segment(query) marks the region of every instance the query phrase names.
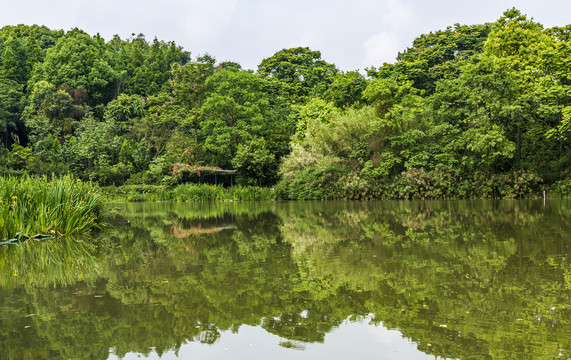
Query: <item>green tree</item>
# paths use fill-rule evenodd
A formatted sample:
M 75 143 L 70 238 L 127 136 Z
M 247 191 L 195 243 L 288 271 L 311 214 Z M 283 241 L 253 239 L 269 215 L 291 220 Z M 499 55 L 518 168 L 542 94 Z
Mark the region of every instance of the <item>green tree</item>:
M 296 125 L 295 140 L 301 140 L 308 134 L 314 133 L 314 129 L 315 123 L 327 123 L 335 115 L 339 114 L 339 110 L 335 107 L 333 103 L 322 100 L 318 98 L 313 98 L 307 104 L 298 107 L 296 112 L 291 116 L 296 118 Z
M 0 133 L 4 134 L 4 143 L 7 149 L 9 145 L 9 134 L 13 131 L 20 136 L 22 135 L 20 123 L 20 115 L 23 108 L 25 97 L 23 91 L 23 86 L 13 81 L 0 81 Z
M 215 59 L 207 55 L 205 55 L 183 65 L 175 63 L 172 67 L 172 85 L 175 103 L 184 111 L 185 115 L 184 126 L 192 128 L 195 141 L 198 137 L 198 131 L 201 126 L 202 119 L 199 112 L 200 108 L 209 94 L 209 87 L 206 80 L 215 73 Z
M 421 35 L 413 41 L 412 46 L 398 55 L 396 64 L 385 64 L 378 69 L 374 68 L 368 69 L 368 74 L 376 78 L 395 78 L 399 80 L 412 80 L 415 88 L 424 90 L 429 94 L 433 93 L 439 80 L 446 78 L 454 78 L 461 74 L 461 66 L 467 63 L 471 57 L 482 52 L 484 44 L 491 29 L 490 24 L 468 26 L 456 24 L 452 27 L 448 26 L 445 30 L 441 30 Z
M 107 48 L 110 55 L 110 62 L 118 75 L 117 88 L 117 93 L 122 93 L 144 95 L 154 95 L 161 91 L 170 91 L 169 79 L 172 64 L 176 64 L 183 65 L 190 60 L 190 54 L 174 43 L 161 41 L 155 38 L 151 44 L 146 41 L 143 34 L 136 35 L 134 33 L 130 39 L 124 40 L 117 36 L 107 43 Z
M 20 83 L 25 83 L 28 74 L 27 69 L 26 50 L 20 39 L 12 37 L 5 41 L 3 47 L 3 52 L 0 56 L 0 81 L 4 81 L 11 80 Z
M 276 101 L 263 91 L 266 80 L 246 71 L 223 70 L 214 74 L 208 78 L 207 84 L 212 90 L 199 111 L 199 116 L 203 119 L 200 138 L 207 161 L 212 165 L 223 167 L 229 167 L 236 154 L 239 145 L 248 142 L 257 137 L 271 140 L 266 142 L 269 151 L 278 157 L 287 152 L 287 143 L 293 132 L 292 126 L 287 123 L 287 113 L 283 111 L 283 105 L 272 103 Z
M 269 152 L 263 138 L 253 138 L 252 140 L 238 145 L 236 156 L 232 159 L 232 163 L 243 183 L 250 184 L 254 184 L 259 186 L 268 185 L 275 183 L 275 176 L 277 172 L 275 156 Z
M 558 31 L 545 31 L 542 25 L 531 20 L 516 9 L 510 9 L 496 22 L 485 45 L 484 56 L 498 63 L 516 82 L 516 95 L 509 108 L 510 116 L 504 125 L 508 138 L 516 144 L 516 157 L 519 167 L 528 168 L 540 173 L 546 178 L 551 179 L 559 177 L 563 169 L 568 169 L 563 159 L 569 159 L 569 142 L 560 136 L 556 141 L 546 141 L 564 119 L 564 109 L 569 103 L 569 69 L 559 62 L 569 58 L 569 46 L 564 36 L 560 36 Z
M 145 115 L 144 102 L 140 95 L 135 95 L 120 94 L 117 98 L 109 102 L 106 107 L 105 116 L 107 118 L 119 122 L 125 122 L 131 119 L 143 117 Z
M 122 145 L 123 141 L 115 138 L 116 128 L 114 122 L 110 120 L 103 122 L 98 121 L 91 116 L 83 120 L 77 131 L 77 136 L 71 138 L 66 144 L 66 152 L 75 174 L 80 174 L 84 178 L 96 181 L 102 180 L 106 180 L 107 174 L 101 173 L 104 169 L 101 168 L 109 165 L 110 157 L 114 155 L 114 148 Z
M 308 97 L 320 94 L 327 89 L 334 80 L 335 75 L 339 70 L 333 65 L 321 59 L 321 53 L 318 51 L 313 51 L 306 47 L 298 47 L 296 48 L 284 49 L 279 51 L 272 56 L 263 60 L 258 67 L 258 73 L 265 78 L 269 80 L 272 87 L 277 88 L 274 92 L 278 95 L 284 96 L 291 101 L 296 102 L 305 102 Z
M 34 85 L 32 92 L 29 98 L 29 102 L 23 112 L 23 119 L 30 132 L 30 142 L 35 146 L 40 146 L 45 136 L 49 133 L 56 137 L 63 136 L 72 132 L 73 120 L 72 116 L 74 107 L 73 100 L 68 93 L 62 90 L 56 90 L 54 85 L 44 81 L 40 81 Z
M 367 85 L 367 81 L 364 76 L 356 71 L 349 71 L 351 72 L 337 73 L 334 77 L 334 79 L 327 90 L 323 93 L 322 98 L 326 100 L 334 103 L 337 108 L 345 108 L 353 106 L 359 106 L 362 101 L 362 94 Z
M 97 36 L 92 37 L 78 29 L 74 29 L 59 39 L 54 47 L 50 48 L 47 52 L 45 60 L 42 64 L 34 68 L 31 80 L 32 84 L 41 81 L 47 81 L 58 86 L 65 84 L 74 89 L 81 86 L 85 88 L 89 97 L 91 105 L 106 103 L 116 96 L 116 83 L 117 77 L 115 72 L 109 63 L 109 58 L 104 41 L 101 37 Z

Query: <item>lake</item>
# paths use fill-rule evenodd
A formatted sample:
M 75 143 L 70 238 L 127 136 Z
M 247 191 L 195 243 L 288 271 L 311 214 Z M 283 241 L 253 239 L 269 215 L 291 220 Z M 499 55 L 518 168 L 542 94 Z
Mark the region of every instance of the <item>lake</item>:
M 502 201 L 264 202 L 168 203 L 113 204 L 112 226 L 94 240 L 65 239 L 0 247 L 0 359 L 302 359 L 337 359 L 370 358 L 397 359 L 571 359 L 571 201 Z

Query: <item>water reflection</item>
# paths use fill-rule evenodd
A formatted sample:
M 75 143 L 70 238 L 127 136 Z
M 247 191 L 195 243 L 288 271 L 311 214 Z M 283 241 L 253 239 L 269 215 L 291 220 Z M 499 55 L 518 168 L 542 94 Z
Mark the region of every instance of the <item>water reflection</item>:
M 214 203 L 202 205 L 153 203 L 118 205 L 112 228 L 95 242 L 61 241 L 0 248 L 0 359 L 108 359 L 110 349 L 118 358 L 130 354 L 177 354 L 186 343 L 219 344 L 222 333 L 237 333 L 242 329 L 258 329 L 279 339 L 281 347 L 310 353 L 311 344 L 322 344 L 329 358 L 341 357 L 328 337 L 354 323 L 397 330 L 422 353 L 445 358 L 470 359 L 550 359 L 571 357 L 571 236 L 571 202 L 505 201 L 458 201 L 450 202 L 368 202 Z M 346 347 L 355 343 L 348 337 Z

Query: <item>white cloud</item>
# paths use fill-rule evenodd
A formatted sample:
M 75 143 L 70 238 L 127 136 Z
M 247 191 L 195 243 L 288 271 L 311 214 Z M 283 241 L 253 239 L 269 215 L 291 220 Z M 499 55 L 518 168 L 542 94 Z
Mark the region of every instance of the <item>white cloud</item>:
M 408 28 L 412 24 L 414 20 L 414 12 L 413 7 L 409 4 L 400 1 L 394 0 L 389 0 L 387 3 L 388 11 L 383 14 L 381 18 L 384 23 L 389 26 L 390 30 L 404 29 Z
M 363 46 L 365 50 L 365 55 L 363 59 L 363 67 L 378 66 L 385 62 L 391 63 L 395 62 L 398 52 L 403 50 L 407 45 L 410 40 L 408 35 L 415 19 L 414 7 L 411 5 L 402 1 L 394 0 L 388 0 L 386 4 L 386 9 L 381 16 L 382 23 L 380 31 L 370 36 L 364 41 Z
M 363 67 L 378 66 L 385 62 L 391 63 L 395 61 L 397 55 L 400 49 L 400 44 L 399 37 L 396 33 L 384 31 L 371 36 L 364 42 L 365 53 L 365 57 L 363 60 Z

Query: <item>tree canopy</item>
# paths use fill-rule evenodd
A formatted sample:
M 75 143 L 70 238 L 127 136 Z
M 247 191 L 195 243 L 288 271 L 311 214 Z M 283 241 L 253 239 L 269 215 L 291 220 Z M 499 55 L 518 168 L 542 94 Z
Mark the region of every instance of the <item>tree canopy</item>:
M 421 35 L 391 63 L 371 66 L 365 75 L 357 71 L 342 71 L 322 58 L 320 52 L 306 47 L 283 49 L 261 61 L 255 72 L 230 61 L 219 62 L 208 54 L 195 57 L 173 42 L 159 40 L 147 41 L 142 33 L 123 40 L 118 35 L 108 41 L 75 28 L 66 32 L 35 25 L 6 26 L 0 30 L 0 134 L 2 141 L 0 169 L 3 173 L 26 172 L 38 174 L 49 172 L 74 174 L 104 184 L 168 183 L 174 163 L 186 163 L 193 168 L 210 166 L 239 171 L 239 181 L 245 184 L 278 185 L 283 197 L 297 197 L 307 189 L 323 189 L 306 195 L 313 198 L 373 198 L 389 196 L 388 189 L 398 190 L 419 173 L 429 182 L 443 175 L 452 182 L 466 184 L 464 189 L 440 187 L 434 197 L 495 196 L 502 191 L 484 186 L 485 179 L 521 178 L 514 174 L 524 174 L 534 189 L 571 180 L 571 119 L 570 24 L 547 29 L 516 9 L 508 9 L 496 22 L 478 25 L 455 25 Z M 105 128 L 109 141 L 97 150 L 90 145 L 78 152 L 83 142 L 94 144 L 85 129 Z

